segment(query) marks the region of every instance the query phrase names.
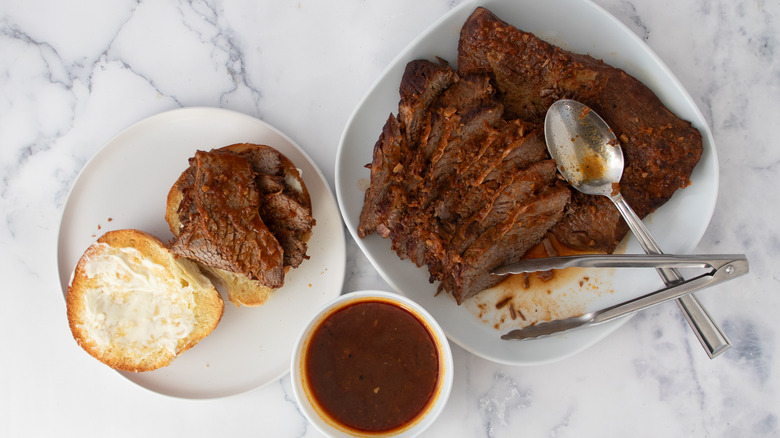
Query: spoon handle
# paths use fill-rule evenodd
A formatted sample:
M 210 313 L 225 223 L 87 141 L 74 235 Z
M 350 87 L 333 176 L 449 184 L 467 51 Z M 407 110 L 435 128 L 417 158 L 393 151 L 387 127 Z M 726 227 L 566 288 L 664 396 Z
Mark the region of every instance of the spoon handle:
M 693 294 L 688 294 L 676 300 L 686 319 L 710 358 L 714 358 L 729 349 L 731 345 L 729 340 L 712 319 L 698 300 Z M 643 223 L 619 192 L 609 197 L 623 217 L 644 251 L 649 254 L 663 254 L 659 246 Z M 656 268 L 659 274 L 668 287 L 684 281 L 684 279 L 677 269 L 671 268 Z

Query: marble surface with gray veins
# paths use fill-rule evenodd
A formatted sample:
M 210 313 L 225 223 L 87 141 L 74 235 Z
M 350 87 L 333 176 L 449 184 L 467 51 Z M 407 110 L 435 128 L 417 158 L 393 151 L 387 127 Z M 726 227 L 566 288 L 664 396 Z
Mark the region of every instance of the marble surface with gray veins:
M 221 399 L 194 402 L 168 397 L 140 388 L 83 353 L 69 333 L 57 271 L 57 240 L 61 214 L 74 179 L 100 147 L 124 128 L 151 115 L 181 107 L 222 107 L 257 117 L 286 133 L 307 152 L 334 188 L 336 149 L 349 115 L 395 56 L 429 25 L 462 3 L 458 0 L 370 2 L 356 0 L 308 1 L 225 0 L 165 1 L 104 0 L 70 1 L 37 0 L 0 2 L 0 278 L 4 279 L 0 332 L 4 352 L 0 367 L 0 436 L 235 436 L 314 437 L 322 435 L 305 420 L 293 397 L 289 375 L 256 390 Z M 509 366 L 488 361 L 453 344 L 456 378 L 447 408 L 423 437 L 570 437 L 603 436 L 691 437 L 780 436 L 779 277 L 780 237 L 778 233 L 780 165 L 780 61 L 778 41 L 780 2 L 757 0 L 595 0 L 596 4 L 608 11 L 652 48 L 688 91 L 712 130 L 719 162 L 719 194 L 713 217 L 696 253 L 746 253 L 752 267 L 749 275 L 698 295 L 734 344 L 728 352 L 710 361 L 672 303 L 643 312 L 585 352 L 541 366 Z M 390 288 L 347 233 L 347 270 L 343 291 Z

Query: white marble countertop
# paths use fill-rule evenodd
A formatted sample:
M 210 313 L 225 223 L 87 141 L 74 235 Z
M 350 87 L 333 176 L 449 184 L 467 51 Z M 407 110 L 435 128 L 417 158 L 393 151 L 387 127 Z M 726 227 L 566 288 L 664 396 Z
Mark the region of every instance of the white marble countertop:
M 0 2 L 0 277 L 5 280 L 0 316 L 0 436 L 210 436 L 315 437 L 321 435 L 305 421 L 293 398 L 289 376 L 256 390 L 223 399 L 194 401 L 167 397 L 140 388 L 85 354 L 71 338 L 55 264 L 59 221 L 68 191 L 88 159 L 116 132 L 148 116 L 178 107 L 205 106 L 228 108 L 259 118 L 287 133 L 313 158 L 333 188 L 335 155 L 342 129 L 355 106 L 394 57 L 424 29 L 461 2 L 457 0 L 372 2 L 356 0 L 308 1 L 227 0 L 174 2 L 118 0 L 58 1 Z M 542 366 L 516 367 L 491 363 L 453 345 L 457 378 L 445 412 L 424 435 L 433 437 L 640 436 L 689 437 L 780 436 L 780 325 L 777 321 L 780 244 L 777 189 L 780 155 L 776 135 L 780 130 L 780 69 L 779 60 L 780 3 L 776 1 L 707 1 L 595 0 L 644 40 L 659 56 L 687 89 L 711 126 L 721 166 L 718 207 L 696 252 L 748 254 L 751 274 L 698 296 L 732 341 L 732 349 L 710 361 L 672 303 L 640 314 L 595 346 L 568 359 Z M 389 289 L 347 234 L 347 271 L 343 290 Z

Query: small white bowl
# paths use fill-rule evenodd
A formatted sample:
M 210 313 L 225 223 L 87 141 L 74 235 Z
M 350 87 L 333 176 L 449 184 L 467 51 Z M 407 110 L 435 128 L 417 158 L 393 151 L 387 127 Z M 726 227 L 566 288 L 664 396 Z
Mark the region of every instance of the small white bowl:
M 375 438 L 389 436 L 397 438 L 407 438 L 417 436 L 430 426 L 444 409 L 452 388 L 454 367 L 450 346 L 445 334 L 439 325 L 428 312 L 412 300 L 395 293 L 380 291 L 359 291 L 343 295 L 326 304 L 307 324 L 297 340 L 291 363 L 291 372 L 293 392 L 300 407 L 308 421 L 326 436 L 337 438 L 346 437 L 370 437 Z M 342 425 L 329 417 L 318 407 L 305 383 L 305 355 L 311 336 L 324 320 L 342 308 L 364 301 L 377 301 L 391 303 L 414 315 L 428 330 L 434 340 L 438 353 L 438 379 L 432 400 L 420 415 L 414 420 L 402 427 L 385 433 L 377 432 L 361 432 Z

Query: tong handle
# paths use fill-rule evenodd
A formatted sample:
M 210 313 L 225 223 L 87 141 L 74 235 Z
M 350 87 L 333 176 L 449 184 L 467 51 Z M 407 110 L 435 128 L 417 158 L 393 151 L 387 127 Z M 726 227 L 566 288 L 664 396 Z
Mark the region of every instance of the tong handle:
M 593 319 L 592 323 L 602 323 L 621 316 L 634 313 L 638 311 L 694 292 L 723 282 L 748 273 L 748 263 L 746 258 L 743 256 L 707 274 L 701 275 L 690 280 L 681 282 L 635 299 L 603 310 L 597 313 Z
M 497 268 L 490 273 L 494 275 L 501 275 L 545 271 L 572 267 L 591 268 L 613 267 L 624 268 L 662 267 L 667 268 L 707 268 L 718 269 L 733 261 L 744 257 L 744 255 L 734 254 L 696 255 L 630 254 L 588 254 L 586 255 L 551 257 L 546 258 L 530 259 Z

